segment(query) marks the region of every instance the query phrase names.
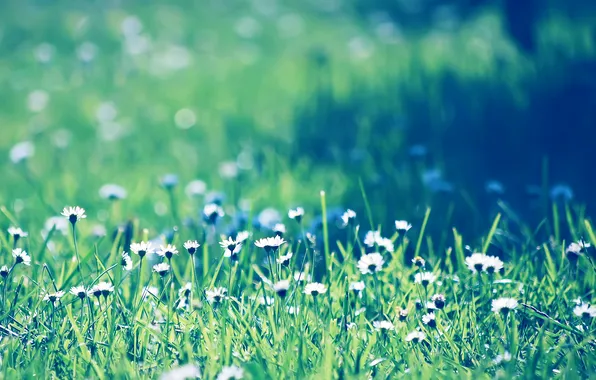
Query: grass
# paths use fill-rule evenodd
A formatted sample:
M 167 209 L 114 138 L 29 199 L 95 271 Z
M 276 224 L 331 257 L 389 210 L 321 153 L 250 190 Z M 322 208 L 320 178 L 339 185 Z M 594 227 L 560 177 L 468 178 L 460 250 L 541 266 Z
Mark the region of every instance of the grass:
M 503 33 L 500 12 L 489 8 L 451 30 L 421 35 L 405 30 L 400 43 L 383 40 L 371 23 L 348 9 L 333 13 L 290 1 L 278 11 L 304 23 L 301 34 L 284 36 L 277 19 L 240 2 L 231 7 L 180 2 L 150 6 L 132 3 L 120 7 L 87 3 L 72 7 L 51 3 L 7 2 L 0 12 L 0 92 L 0 165 L 3 174 L 0 195 L 1 258 L 0 378 L 184 378 L 167 372 L 179 367 L 207 378 L 224 378 L 231 365 L 250 379 L 305 378 L 591 378 L 596 371 L 595 319 L 575 314 L 578 303 L 594 304 L 596 236 L 588 207 L 579 202 L 590 190 L 578 151 L 558 142 L 568 161 L 558 160 L 525 143 L 540 125 L 536 97 L 575 76 L 575 63 L 594 58 L 593 25 L 553 15 L 538 26 L 539 46 L 536 56 L 524 56 Z M 123 50 L 122 21 L 130 14 L 137 15 L 152 46 L 139 56 Z M 150 254 L 143 258 L 131 251 L 131 243 L 174 244 L 180 252 L 169 260 Z M 465 262 L 475 252 L 500 258 L 505 266 L 496 273 L 474 273 Z M 579 180 L 575 197 L 549 197 L 548 192 L 562 177 Z M 248 233 L 236 260 L 226 257 L 220 241 Z M 127 197 L 111 201 L 97 192 L 106 182 L 124 186 Z M 72 224 L 59 212 L 74 204 L 85 208 L 87 217 Z M 254 242 L 280 233 L 286 241 L 279 249 L 260 249 Z M 487 194 L 478 189 L 495 176 L 512 192 Z M 515 196 L 515 189 L 538 183 L 541 194 L 531 201 Z M 518 305 L 508 313 L 492 311 L 494 299 L 512 297 Z M 218 202 L 225 214 L 210 224 L 203 215 L 205 205 Z M 80 299 L 68 291 L 77 285 L 89 290 L 101 284 L 105 292 Z M 445 297 L 445 306 L 434 311 L 436 325 L 429 321 L 428 303 L 438 293 Z M 578 101 L 577 121 L 591 127 L 591 108 Z M 379 272 L 363 274 L 357 265 L 362 256 L 379 265 Z M 87 63 L 79 58 L 86 40 L 98 49 Z M 287 218 L 287 210 L 301 205 L 306 211 L 301 222 Z M 196 120 L 189 126 L 175 116 L 182 109 L 191 110 Z M 415 157 L 407 153 L 413 143 L 425 144 L 429 153 Z M 189 197 L 187 185 L 198 178 L 206 188 Z M 315 296 L 305 293 L 306 284 L 317 282 L 326 290 Z M 12 254 L 16 248 L 27 251 L 31 266 L 19 261 Z M 50 42 L 51 60 L 40 59 L 40 44 Z M 395 219 L 407 219 L 413 226 L 407 232 L 394 227 Z M 162 277 L 152 269 L 161 261 L 172 266 Z M 348 208 L 356 210 L 357 218 L 345 224 L 341 217 Z M 201 244 L 192 256 L 182 245 L 190 240 Z M 29 234 L 16 240 L 8 227 L 20 227 Z M 425 334 L 421 343 L 405 339 L 415 331 Z M 591 242 L 574 256 L 572 242 Z M 36 89 L 47 93 L 47 104 L 34 97 Z M 255 26 L 261 31 L 252 37 L 239 35 Z M 15 145 L 24 141 L 32 143 L 34 153 Z M 123 265 L 121 253 L 127 251 L 133 266 Z M 415 282 L 422 274 L 434 280 L 426 285 Z M 380 231 L 371 244 L 367 231 Z M 419 256 L 426 262 L 421 268 L 412 262 Z M 9 158 L 17 149 L 23 159 Z

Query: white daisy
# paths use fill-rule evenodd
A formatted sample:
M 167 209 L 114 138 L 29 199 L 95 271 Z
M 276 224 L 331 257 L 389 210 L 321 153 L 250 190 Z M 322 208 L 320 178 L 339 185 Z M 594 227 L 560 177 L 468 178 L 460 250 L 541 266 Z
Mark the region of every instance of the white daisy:
M 282 265 L 289 265 L 290 259 L 292 258 L 293 254 L 292 252 L 288 252 L 284 255 L 283 255 L 276 259 L 277 263 L 278 263 Z
M 122 252 L 122 258 L 121 262 L 123 269 L 127 271 L 131 271 L 133 267 L 133 263 L 131 258 L 127 252 Z
M 49 302 L 55 305 L 57 304 L 61 297 L 65 295 L 64 291 L 58 291 L 54 293 L 48 293 L 44 296 L 43 301 Z
M 278 223 L 273 226 L 272 231 L 276 233 L 276 235 L 282 236 L 283 235 L 286 233 L 286 226 L 282 223 Z
M 189 240 L 184 243 L 184 247 L 190 255 L 193 255 L 199 247 L 201 245 L 195 240 Z
M 398 231 L 402 231 L 407 232 L 412 226 L 411 224 L 404 220 L 396 220 L 395 222 L 395 226 Z
M 498 257 L 494 256 L 486 256 L 483 263 L 483 270 L 487 273 L 491 274 L 495 273 L 499 273 L 503 268 L 504 264 Z
M 348 209 L 342 214 L 341 219 L 344 227 L 354 223 L 356 219 L 356 212 L 350 209 Z
M 407 309 L 403 309 L 399 307 L 398 306 L 397 312 L 398 310 L 398 317 L 400 321 L 404 321 L 406 320 L 409 313 Z
M 573 311 L 575 315 L 576 315 L 583 318 L 595 318 L 596 316 L 596 307 L 594 306 L 589 305 L 591 304 L 582 303 L 582 304 L 575 307 Z
M 124 188 L 118 185 L 114 184 L 106 184 L 99 189 L 99 193 L 100 197 L 109 200 L 119 200 L 123 199 L 127 197 L 127 193 Z
M 518 306 L 518 302 L 516 299 L 512 298 L 503 297 L 496 299 L 492 300 L 492 311 L 497 314 L 501 312 L 505 314 L 514 309 Z
M 227 290 L 227 288 L 222 287 L 218 287 L 213 289 L 205 291 L 206 298 L 209 303 L 219 303 L 224 299 L 226 298 Z
M 260 239 L 256 241 L 255 242 L 255 246 L 265 249 L 265 251 L 269 252 L 272 250 L 278 249 L 279 247 L 285 243 L 285 240 L 279 236 L 274 236 L 276 237 L 271 237 Z
M 150 295 L 156 298 L 159 297 L 159 290 L 157 287 L 151 286 L 145 286 L 142 291 L 142 297 L 145 298 L 149 295 Z
M 203 217 L 206 222 L 210 224 L 215 224 L 219 218 L 223 217 L 225 214 L 222 208 L 222 207 L 217 204 L 213 203 L 209 203 L 211 204 L 206 204 L 203 209 Z
M 358 268 L 362 274 L 372 274 L 381 271 L 383 267 L 384 262 L 383 256 L 379 253 L 371 253 L 369 254 L 362 255 L 357 264 Z
M 291 219 L 295 220 L 299 223 L 300 223 L 305 213 L 305 211 L 302 207 L 298 207 L 294 209 L 290 209 L 288 212 L 288 217 Z
M 430 327 L 435 327 L 436 325 L 436 317 L 434 312 L 430 312 L 432 313 L 428 313 L 422 316 L 422 320 L 424 324 L 429 326 Z
M 242 243 L 248 239 L 251 235 L 252 234 L 248 231 L 241 231 L 236 234 L 236 239 L 235 237 L 236 242 L 241 243 Z
M 444 295 L 442 294 L 434 294 L 431 299 L 434 303 L 437 309 L 443 309 L 445 305 L 445 301 L 446 299 Z
M 148 254 L 153 252 L 153 250 L 151 242 L 141 242 L 139 243 L 132 243 L 130 246 L 130 250 L 142 258 Z
M 172 369 L 167 372 L 162 374 L 159 379 L 162 380 L 179 380 L 192 379 L 196 379 L 201 377 L 201 372 L 198 366 L 193 364 L 187 364 L 182 366 Z
M 75 286 L 70 289 L 70 293 L 80 298 L 81 300 L 87 297 L 88 293 L 85 287 L 86 286 Z
M 465 262 L 469 269 L 470 270 L 474 273 L 481 272 L 483 269 L 488 256 L 483 253 L 474 253 L 470 256 L 465 258 Z
M 392 331 L 394 330 L 394 326 L 392 322 L 384 320 L 382 321 L 374 321 L 373 324 L 374 329 L 378 331 Z
M 239 259 L 238 258 L 238 254 L 241 250 L 242 248 L 242 244 L 235 240 L 230 237 L 228 239 L 224 239 L 219 243 L 221 247 L 225 249 L 224 256 L 225 257 L 229 257 L 235 260 Z
M 309 274 L 305 271 L 306 272 L 295 272 L 294 275 L 294 280 L 297 282 L 307 281 L 311 281 L 311 275 Z
M 244 376 L 244 370 L 238 366 L 232 365 L 233 366 L 229 366 L 223 367 L 216 380 L 238 380 L 243 378 Z
M 175 245 L 168 244 L 165 246 L 162 245 L 158 251 L 155 253 L 158 255 L 165 258 L 170 259 L 174 256 L 172 255 L 177 255 L 178 251 Z
M 63 216 L 67 217 L 70 222 L 70 223 L 75 224 L 78 220 L 86 218 L 85 211 L 84 209 L 78 206 L 74 206 L 76 207 L 65 207 L 62 212 Z
M 189 282 L 187 282 L 184 286 L 180 288 L 178 292 L 180 297 L 189 297 L 191 293 L 192 289 L 192 284 Z
M 165 263 L 160 263 L 153 266 L 153 271 L 163 277 L 168 274 L 169 270 L 170 270 L 170 266 L 169 264 L 164 262 Z
M 3 265 L 0 269 L 0 276 L 4 278 L 6 278 L 8 275 L 10 271 L 8 267 L 9 266 Z
M 417 284 L 421 284 L 426 287 L 427 286 L 432 283 L 436 280 L 436 276 L 431 272 L 419 272 L 415 274 L 415 283 Z
M 407 335 L 405 339 L 407 343 L 408 342 L 413 342 L 418 343 L 426 339 L 426 335 L 425 333 L 421 331 L 415 330 Z
M 386 238 L 382 237 L 379 231 L 369 231 L 365 236 L 364 244 L 371 248 L 375 246 L 381 247 L 390 252 L 394 252 L 394 245 L 391 239 Z
M 28 235 L 28 233 L 24 231 L 20 228 L 16 227 L 9 227 L 7 231 L 12 236 L 15 241 L 19 239 L 20 238 L 27 237 Z
M 31 265 L 31 257 L 27 254 L 28 253 L 20 248 L 17 248 L 12 250 L 12 255 L 15 260 L 15 264 L 23 263 L 24 265 L 29 266 Z
M 286 296 L 288 290 L 290 285 L 290 281 L 288 280 L 281 280 L 276 283 L 273 286 L 274 291 L 282 298 Z
M 425 261 L 422 257 L 418 256 L 417 256 L 412 259 L 412 262 L 415 266 L 420 268 L 425 266 Z
M 360 281 L 356 282 L 351 282 L 349 285 L 349 290 L 351 291 L 360 292 L 364 290 L 365 289 L 365 285 L 364 281 Z
M 320 294 L 324 294 L 327 290 L 326 286 L 323 284 L 315 282 L 306 285 L 304 291 L 305 294 L 314 296 L 315 297 Z
M 107 282 L 100 282 L 91 288 L 90 293 L 94 295 L 96 297 L 100 297 L 102 294 L 105 298 L 106 297 L 111 293 L 114 291 L 114 286 L 111 284 Z

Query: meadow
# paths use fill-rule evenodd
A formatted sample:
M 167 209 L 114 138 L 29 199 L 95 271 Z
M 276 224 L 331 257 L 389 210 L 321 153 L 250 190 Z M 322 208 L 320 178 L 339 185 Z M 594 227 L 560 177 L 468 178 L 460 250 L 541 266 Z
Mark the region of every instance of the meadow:
M 585 10 L 579 18 L 552 7 L 535 26 L 535 43 L 530 50 L 507 27 L 507 11 L 490 5 L 466 14 L 457 6 L 436 6 L 427 19 L 411 8 L 419 1 L 397 1 L 419 24 L 398 23 L 388 1 L 182 1 L 146 3 L 122 1 L 66 3 L 33 1 L 8 1 L 0 5 L 0 278 L 0 378 L 103 379 L 203 379 L 572 378 L 594 378 L 596 371 L 595 230 L 590 196 L 596 188 L 590 176 L 589 143 L 594 135 L 596 19 Z

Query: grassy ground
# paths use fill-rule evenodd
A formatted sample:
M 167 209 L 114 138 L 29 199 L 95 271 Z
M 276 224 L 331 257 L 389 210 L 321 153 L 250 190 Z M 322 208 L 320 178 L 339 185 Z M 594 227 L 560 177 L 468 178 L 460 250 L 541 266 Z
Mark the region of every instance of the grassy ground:
M 242 2 L 117 7 L 87 3 L 71 7 L 47 3 L 5 2 L 0 11 L 0 115 L 0 228 L 2 306 L 0 317 L 2 378 L 185 378 L 201 373 L 204 378 L 263 378 L 526 377 L 590 378 L 596 371 L 593 294 L 595 282 L 593 223 L 585 206 L 564 194 L 552 197 L 553 185 L 562 180 L 576 183 L 576 194 L 587 196 L 591 185 L 579 160 L 581 150 L 563 149 L 568 166 L 524 143 L 534 132 L 520 129 L 535 112 L 535 95 L 544 92 L 543 77 L 592 83 L 575 62 L 594 58 L 593 26 L 551 16 L 539 26 L 539 50 L 533 57 L 521 53 L 502 31 L 500 15 L 491 8 L 453 28 L 438 27 L 423 35 L 398 29 L 379 13 L 363 19 L 348 8 L 335 12 L 300 3 L 279 5 L 275 12 Z M 151 241 L 155 250 L 173 243 L 179 252 L 170 260 L 151 252 L 142 259 L 130 245 Z M 507 194 L 484 192 L 485 181 L 496 178 L 506 183 Z M 62 207 L 84 206 L 87 217 L 70 223 Z M 257 247 L 260 239 L 277 235 L 286 240 L 278 249 Z M 223 215 L 214 223 L 204 216 L 205 205 L 221 204 Z M 510 194 L 534 183 L 539 188 L 532 200 Z M 574 113 L 579 125 L 590 126 L 591 112 L 587 106 Z M 219 244 L 230 237 L 239 248 L 231 258 Z M 288 217 L 288 209 L 300 206 L 306 210 L 301 222 Z M 172 267 L 161 277 L 153 267 L 163 261 Z M 82 299 L 69 291 L 78 285 L 91 292 Z M 427 154 L 411 154 L 412 144 L 424 143 Z M 396 229 L 395 219 L 408 219 L 411 230 Z M 183 245 L 189 240 L 201 244 L 192 256 Z M 510 297 L 510 313 L 492 303 Z M 111 188 L 112 200 L 102 186 L 114 182 L 127 191 Z M 343 223 L 347 208 L 356 210 L 356 219 Z M 20 227 L 29 235 L 18 238 L 10 227 Z M 319 282 L 321 295 L 304 293 Z M 167 372 L 184 365 L 182 376 Z M 366 231 L 380 231 L 376 239 Z

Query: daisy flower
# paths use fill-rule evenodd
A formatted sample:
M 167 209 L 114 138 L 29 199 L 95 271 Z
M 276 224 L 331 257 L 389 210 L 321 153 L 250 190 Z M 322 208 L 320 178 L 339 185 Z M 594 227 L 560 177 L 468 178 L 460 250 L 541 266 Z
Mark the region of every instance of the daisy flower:
M 311 280 L 311 275 L 309 274 L 305 271 L 306 272 L 295 272 L 294 275 L 294 279 L 296 282 L 309 281 Z
M 418 343 L 423 341 L 427 338 L 425 333 L 421 331 L 415 330 L 407 335 L 405 339 L 407 343 L 408 342 L 413 342 Z
M 4 278 L 6 278 L 10 272 L 8 267 L 5 265 L 3 265 L 0 269 L 0 276 Z
M 111 284 L 107 282 L 100 282 L 91 288 L 90 292 L 96 297 L 100 297 L 102 294 L 105 298 L 106 297 L 111 293 L 114 291 L 114 286 Z
M 582 250 L 590 246 L 591 245 L 580 240 L 579 242 L 573 242 L 568 246 L 566 250 L 566 254 L 569 260 L 572 261 L 577 261 L 578 258 L 583 254 Z
M 277 263 L 281 264 L 282 265 L 289 265 L 290 261 L 291 257 L 292 259 L 293 253 L 291 252 L 287 252 L 286 255 L 283 255 L 276 259 Z
M 209 203 L 211 204 L 206 204 L 203 209 L 203 218 L 207 224 L 216 224 L 217 220 L 225 215 L 224 211 L 223 211 L 222 207 L 217 204 L 213 203 Z
M 305 211 L 302 207 L 298 207 L 294 209 L 290 209 L 288 212 L 288 217 L 291 219 L 296 220 L 296 222 L 300 223 L 305 213 Z
M 180 297 L 189 297 L 191 294 L 192 288 L 192 284 L 189 282 L 187 282 L 184 286 L 180 288 L 178 292 Z
M 390 331 L 394 330 L 394 326 L 392 322 L 384 320 L 385 321 L 375 321 L 373 322 L 373 326 L 376 331 Z
M 288 290 L 290 285 L 290 281 L 288 280 L 281 280 L 279 281 L 273 285 L 273 288 L 277 295 L 283 298 L 286 296 Z
M 494 299 L 492 302 L 492 311 L 497 314 L 503 312 L 501 313 L 506 314 L 510 311 L 514 309 L 518 306 L 518 302 L 515 298 L 511 298 L 501 297 L 503 298 Z
M 122 257 L 121 264 L 124 270 L 129 271 L 131 271 L 133 267 L 133 263 L 131 258 L 127 252 L 122 252 Z
M 364 244 L 371 248 L 375 246 L 375 245 L 384 249 L 389 252 L 394 252 L 394 247 L 393 243 L 390 239 L 382 237 L 379 231 L 369 231 L 365 236 Z
M 27 253 L 27 252 L 19 248 L 17 248 L 12 250 L 12 255 L 15 260 L 15 265 L 21 263 L 22 263 L 27 266 L 31 266 L 31 258 Z
M 43 301 L 49 302 L 53 304 L 54 305 L 56 305 L 60 299 L 65 294 L 64 291 L 58 291 L 54 293 L 49 293 L 44 296 Z
M 596 307 L 589 305 L 591 304 L 582 303 L 574 308 L 573 313 L 578 316 L 586 319 L 591 318 L 595 318 L 596 316 Z
M 201 378 L 201 372 L 198 366 L 191 364 L 187 364 L 182 366 L 174 368 L 165 373 L 161 375 L 160 380 L 186 379 L 194 379 Z
M 429 325 L 428 326 L 433 328 L 436 327 L 436 317 L 434 312 L 430 312 L 432 313 L 428 313 L 422 316 L 422 320 L 425 325 Z
M 184 243 L 184 247 L 190 255 L 196 254 L 195 253 L 197 249 L 198 249 L 200 245 L 196 240 L 192 241 L 193 240 L 189 240 Z
M 142 258 L 148 254 L 153 252 L 153 250 L 151 242 L 141 242 L 139 243 L 132 243 L 130 246 L 130 250 Z
M 360 293 L 361 292 L 365 289 L 365 285 L 364 281 L 360 281 L 356 282 L 351 282 L 349 285 L 349 290 L 352 291 Z
M 241 231 L 237 233 L 235 239 L 237 243 L 242 243 L 248 239 L 251 235 L 252 234 L 248 231 Z
M 418 256 L 417 256 L 412 259 L 412 264 L 413 262 L 414 266 L 421 268 L 424 267 L 426 262 L 425 261 L 422 257 Z
M 431 299 L 434 303 L 437 309 L 443 309 L 445 305 L 445 301 L 446 299 L 444 295 L 442 294 L 434 294 Z
M 369 254 L 362 255 L 357 264 L 358 268 L 362 274 L 370 274 L 381 271 L 384 263 L 385 262 L 382 255 L 379 253 L 371 253 Z
M 279 247 L 285 243 L 285 240 L 279 236 L 274 236 L 276 237 L 271 237 L 260 239 L 255 242 L 255 246 L 262 248 L 267 252 L 269 253 L 270 251 L 278 249 Z
M 228 239 L 224 239 L 219 243 L 221 247 L 225 249 L 224 256 L 225 257 L 229 257 L 233 259 L 233 260 L 237 260 L 237 256 L 239 252 L 240 252 L 242 247 L 241 243 L 238 242 L 230 237 Z
M 21 238 L 23 237 L 27 237 L 28 235 L 28 233 L 24 231 L 20 228 L 16 227 L 9 227 L 7 231 L 12 236 L 15 241 L 15 242 Z
M 286 227 L 285 225 L 281 223 L 278 223 L 273 226 L 272 230 L 277 236 L 282 237 L 286 232 Z
M 403 309 L 400 307 L 397 308 L 398 316 L 399 320 L 403 322 L 404 321 L 406 320 L 409 313 L 407 309 Z
M 170 269 L 170 265 L 169 264 L 164 262 L 165 263 L 160 263 L 153 266 L 153 271 L 163 277 L 167 275 Z
M 78 297 L 82 300 L 87 297 L 88 293 L 85 287 L 86 286 L 75 286 L 70 289 L 70 293 Z
M 227 288 L 222 287 L 218 287 L 213 289 L 205 291 L 206 298 L 209 303 L 219 303 L 224 299 L 226 298 L 227 290 Z
M 314 296 L 315 297 L 320 294 L 324 294 L 327 290 L 326 286 L 323 284 L 315 282 L 306 285 L 304 291 L 305 294 Z
M 491 274 L 495 273 L 499 273 L 503 268 L 504 264 L 498 257 L 494 256 L 487 256 L 484 260 L 483 266 L 483 270 L 487 273 Z
M 119 185 L 113 184 L 106 184 L 99 189 L 99 193 L 100 197 L 111 201 L 123 199 L 127 197 L 127 193 L 125 189 Z
M 431 272 L 420 272 L 415 274 L 415 283 L 423 285 L 425 287 L 432 283 L 436 280 L 436 276 Z
M 62 215 L 66 217 L 70 222 L 70 223 L 74 225 L 78 220 L 86 218 L 85 211 L 84 209 L 78 206 L 74 206 L 76 207 L 65 207 L 62 212 Z
M 483 253 L 474 253 L 470 256 L 465 258 L 465 262 L 471 272 L 476 273 L 482 271 L 483 269 L 488 256 Z
M 243 378 L 244 376 L 244 370 L 237 366 L 233 365 L 231 366 L 227 366 L 222 368 L 222 370 L 217 377 L 216 380 L 238 380 Z
M 404 220 L 396 220 L 395 223 L 396 230 L 401 231 L 407 232 L 412 226 L 411 224 Z
M 160 256 L 168 259 L 168 260 L 172 258 L 174 254 L 178 255 L 178 251 L 175 245 L 168 244 L 165 246 L 162 245 L 158 251 L 155 253 Z
M 357 213 L 350 209 L 348 209 L 342 214 L 341 218 L 343 227 L 345 227 L 351 224 L 355 224 Z

